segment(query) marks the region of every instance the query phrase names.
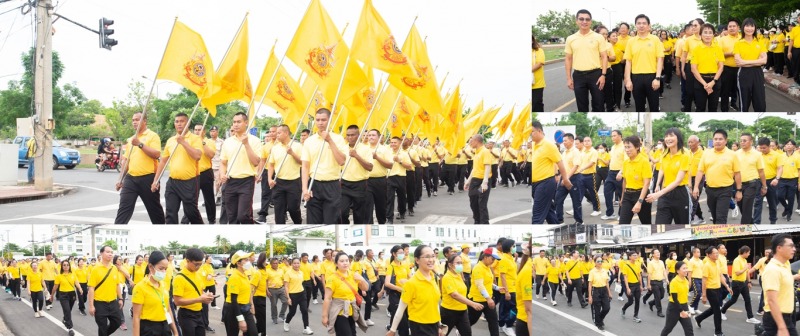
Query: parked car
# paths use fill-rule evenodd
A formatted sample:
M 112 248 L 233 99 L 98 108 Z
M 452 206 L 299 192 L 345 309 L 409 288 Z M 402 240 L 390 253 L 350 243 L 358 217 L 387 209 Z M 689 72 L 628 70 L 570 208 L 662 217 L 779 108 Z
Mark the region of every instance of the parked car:
M 211 263 L 212 261 L 212 267 L 215 269 L 221 268 L 223 267 L 223 263 L 219 260 L 212 257 Z
M 76 150 L 64 147 L 57 141 L 53 139 L 53 154 L 52 158 L 53 164 L 53 170 L 58 169 L 59 166 L 63 166 L 68 169 L 74 169 L 80 162 L 80 153 Z M 18 167 L 21 168 L 28 164 L 28 160 L 26 159 L 27 147 L 26 145 L 29 138 L 29 136 L 17 136 L 12 143 L 18 145 Z

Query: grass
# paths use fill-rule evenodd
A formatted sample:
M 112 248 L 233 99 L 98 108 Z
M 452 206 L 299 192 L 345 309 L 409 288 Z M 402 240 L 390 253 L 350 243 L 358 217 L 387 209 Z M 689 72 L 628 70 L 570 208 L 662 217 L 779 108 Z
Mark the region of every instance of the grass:
M 94 162 L 90 162 L 92 163 L 83 163 L 79 164 L 76 168 L 81 168 L 96 169 Z
M 552 61 L 550 60 L 560 59 L 564 58 L 564 50 L 563 46 L 555 47 L 551 47 L 543 46 L 546 61 Z
M 97 149 L 95 148 L 81 147 L 83 148 L 76 149 L 78 150 L 80 154 L 95 154 L 97 153 Z

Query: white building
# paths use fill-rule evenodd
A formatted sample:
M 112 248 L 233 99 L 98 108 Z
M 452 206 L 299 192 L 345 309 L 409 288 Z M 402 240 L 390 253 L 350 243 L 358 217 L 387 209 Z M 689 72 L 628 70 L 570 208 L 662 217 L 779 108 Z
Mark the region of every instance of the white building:
M 133 253 L 138 249 L 138 245 L 131 240 L 130 230 L 126 228 L 120 228 L 117 226 L 98 226 L 93 228 L 89 228 L 85 225 L 51 225 L 53 241 L 52 242 L 52 250 L 55 255 L 70 255 L 96 257 L 99 249 L 103 243 L 110 240 L 116 242 L 118 247 L 115 253 L 122 255 L 128 255 Z
M 474 247 L 485 247 L 490 244 L 494 245 L 500 237 L 510 238 L 519 243 L 532 232 L 531 225 L 424 225 L 413 224 L 395 225 L 359 225 L 341 226 L 340 231 L 340 238 L 344 246 L 364 246 L 379 251 L 383 250 L 388 252 L 392 246 L 404 243 L 409 243 L 418 238 L 423 244 L 441 249 L 446 246 L 455 246 L 459 248 L 463 244 L 468 244 Z M 478 250 L 473 248 L 473 252 Z

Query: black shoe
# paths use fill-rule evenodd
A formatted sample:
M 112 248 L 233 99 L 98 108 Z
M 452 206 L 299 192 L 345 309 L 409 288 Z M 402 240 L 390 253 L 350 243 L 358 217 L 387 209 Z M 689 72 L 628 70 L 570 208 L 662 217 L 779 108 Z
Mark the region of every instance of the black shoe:
M 266 223 L 266 216 L 262 215 L 259 215 L 258 219 L 257 220 L 258 223 Z
M 697 328 L 701 328 L 701 323 L 698 319 L 697 317 L 699 316 L 697 316 L 693 318 L 697 326 Z
M 645 297 L 642 298 L 643 302 L 643 303 L 647 304 L 648 302 Z
M 415 214 L 413 210 L 409 210 L 409 215 L 410 217 L 414 217 L 414 213 Z
M 600 325 L 601 326 L 597 326 L 599 330 L 604 331 L 604 329 L 605 331 L 604 326 Z
M 377 311 L 379 310 L 379 307 L 376 305 L 372 305 L 372 310 Z
M 572 303 L 570 302 L 568 302 L 567 305 L 568 307 L 572 307 Z
M 589 305 L 585 303 L 581 305 L 581 308 L 585 308 Z
M 210 327 L 207 327 L 205 328 L 207 332 L 211 333 L 215 333 L 215 330 L 214 329 Z
M 666 87 L 667 89 L 671 89 L 671 87 L 670 83 L 666 83 Z
M 625 309 L 622 309 L 621 312 L 621 316 L 624 317 L 625 317 Z
M 626 108 L 629 108 L 631 106 L 630 102 L 626 102 L 625 105 Z
M 662 313 L 660 312 L 658 312 L 657 315 L 658 317 L 662 317 L 662 318 L 666 316 Z
M 86 310 L 80 310 L 80 314 L 83 316 L 86 316 L 87 315 L 85 311 Z
M 216 224 L 216 220 L 209 220 L 209 224 Z
M 277 319 L 274 319 L 272 320 L 273 324 L 277 325 L 278 323 Z

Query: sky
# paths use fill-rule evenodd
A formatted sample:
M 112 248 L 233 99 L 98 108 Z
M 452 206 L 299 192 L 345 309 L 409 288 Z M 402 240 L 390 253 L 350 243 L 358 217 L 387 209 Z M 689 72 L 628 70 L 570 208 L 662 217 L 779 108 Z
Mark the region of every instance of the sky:
M 120 42 L 112 51 L 100 48 L 97 35 L 63 20 L 54 23 L 53 49 L 58 51 L 65 68 L 60 84 L 74 81 L 89 99 L 96 99 L 109 107 L 114 99 L 126 99 L 129 83 L 133 80 L 146 81 L 148 90 L 152 82 L 141 77 L 154 77 L 175 17 L 202 35 L 216 68 L 220 62 L 245 15 L 249 10 L 250 51 L 248 69 L 253 87 L 257 85 L 271 47 L 277 38 L 276 53 L 279 57 L 285 52 L 310 1 L 249 0 L 245 1 L 193 0 L 158 1 L 152 0 L 53 0 L 57 13 L 95 29 L 101 16 L 114 20 L 115 35 L 110 36 Z M 465 106 L 473 106 L 483 98 L 486 105 L 526 105 L 530 98 L 528 89 L 530 78 L 526 70 L 530 60 L 527 48 L 532 1 L 527 0 L 504 1 L 502 7 L 493 2 L 474 0 L 444 0 L 438 1 L 410 0 L 400 1 L 374 0 L 373 4 L 388 24 L 398 44 L 403 43 L 415 17 L 418 30 L 427 43 L 430 60 L 437 67 L 436 76 L 439 82 L 449 72 L 443 93 L 463 79 L 461 88 L 466 100 Z M 23 71 L 19 56 L 32 46 L 31 15 L 23 16 L 16 10 L 0 16 L 0 89 L 6 89 L 8 80 L 20 78 Z M 321 0 L 339 30 L 349 23 L 343 39 L 351 46 L 364 0 Z M 169 92 L 177 92 L 181 87 L 175 83 L 158 80 L 155 93 L 162 98 Z M 13 0 L 0 5 L 0 13 L 21 5 L 22 0 Z M 293 76 L 299 76 L 300 70 L 287 58 L 283 63 Z M 260 111 L 261 115 L 278 115 L 265 105 Z M 379 80 L 383 73 L 376 71 L 375 80 Z
M 708 120 L 715 119 L 719 120 L 728 119 L 738 120 L 747 125 L 753 125 L 758 118 L 762 118 L 766 116 L 776 116 L 790 120 L 793 120 L 800 125 L 800 115 L 790 116 L 785 113 L 778 112 L 770 113 L 757 113 L 753 112 L 743 113 L 733 112 L 731 113 L 690 113 L 692 120 L 691 128 L 695 130 L 699 129 L 699 125 Z M 597 113 L 591 112 L 588 117 L 598 117 L 606 123 L 610 127 L 621 125 L 624 119 L 626 114 L 634 121 L 637 117 L 637 112 L 603 113 Z M 562 119 L 569 113 L 554 112 L 556 113 L 538 113 L 538 119 L 544 124 L 551 124 L 555 122 L 555 118 Z M 657 113 L 652 113 L 651 118 L 653 120 L 663 117 L 666 113 L 659 112 Z M 641 120 L 644 120 L 644 113 L 641 113 Z
M 590 11 L 595 21 L 601 21 L 607 26 L 615 26 L 618 22 L 625 21 L 633 27 L 634 18 L 640 14 L 646 14 L 650 19 L 651 23 L 659 23 L 663 25 L 678 24 L 686 24 L 690 20 L 702 16 L 698 9 L 696 0 L 672 0 L 664 2 L 653 1 L 621 0 L 587 1 L 583 0 L 562 0 L 554 2 L 538 1 L 545 6 L 535 6 L 533 12 L 534 21 L 540 15 L 552 10 L 560 12 L 567 8 L 571 14 L 581 9 L 586 9 Z M 610 20 L 614 23 L 609 23 L 609 14 Z

